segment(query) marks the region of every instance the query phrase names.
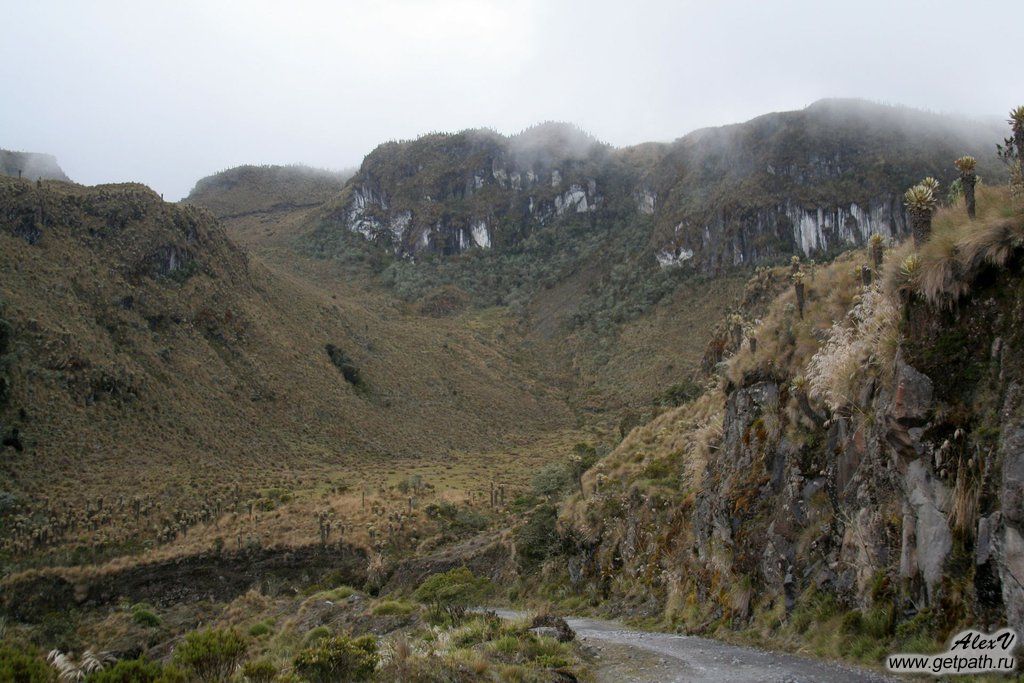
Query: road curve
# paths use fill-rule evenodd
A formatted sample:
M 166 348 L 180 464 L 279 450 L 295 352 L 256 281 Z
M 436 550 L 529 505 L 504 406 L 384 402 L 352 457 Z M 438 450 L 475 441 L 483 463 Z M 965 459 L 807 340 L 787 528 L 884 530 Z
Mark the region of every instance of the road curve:
M 567 622 L 581 641 L 595 652 L 597 680 L 601 682 L 660 683 L 722 682 L 795 683 L 826 681 L 832 683 L 860 683 L 889 682 L 897 680 L 882 673 L 838 663 L 826 662 L 788 654 L 729 644 L 701 637 L 635 630 L 615 622 L 585 618 L 568 618 Z M 523 618 L 527 613 L 498 609 L 495 614 L 504 618 Z

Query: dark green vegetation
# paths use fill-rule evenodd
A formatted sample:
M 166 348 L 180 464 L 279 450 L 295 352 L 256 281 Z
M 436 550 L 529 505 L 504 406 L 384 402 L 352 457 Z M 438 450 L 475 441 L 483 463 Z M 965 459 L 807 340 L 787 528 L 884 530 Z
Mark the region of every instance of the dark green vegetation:
M 197 680 L 206 683 L 216 683 L 230 679 L 246 653 L 246 642 L 233 630 L 222 630 L 208 629 L 187 634 L 181 643 L 175 648 L 173 662 L 182 668 L 192 673 Z
M 370 635 L 355 639 L 340 635 L 324 637 L 318 640 L 311 646 L 299 652 L 294 658 L 294 670 L 298 675 L 312 683 L 330 683 L 334 681 L 365 681 L 371 678 L 379 662 L 376 639 Z
M 344 353 L 341 349 L 330 343 L 325 346 L 325 350 L 331 362 L 342 374 L 346 381 L 358 388 L 365 388 L 365 384 L 359 371 L 350 357 Z
M 52 679 L 52 672 L 46 665 L 39 653 L 30 648 L 19 648 L 5 644 L 0 646 L 0 680 L 9 681 L 13 683 L 46 683 Z

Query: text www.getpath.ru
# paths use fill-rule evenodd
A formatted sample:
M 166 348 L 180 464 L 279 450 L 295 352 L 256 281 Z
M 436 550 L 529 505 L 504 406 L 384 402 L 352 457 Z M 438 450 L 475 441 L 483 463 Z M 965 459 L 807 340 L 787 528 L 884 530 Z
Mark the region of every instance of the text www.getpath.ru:
M 1010 629 L 1003 629 L 991 635 L 971 630 L 962 632 L 953 638 L 947 652 L 933 655 L 913 654 L 894 654 L 886 657 L 886 665 L 889 670 L 898 673 L 922 673 L 935 675 L 974 674 L 992 672 L 1012 672 L 1016 670 L 1016 657 L 1012 654 L 1018 635 Z

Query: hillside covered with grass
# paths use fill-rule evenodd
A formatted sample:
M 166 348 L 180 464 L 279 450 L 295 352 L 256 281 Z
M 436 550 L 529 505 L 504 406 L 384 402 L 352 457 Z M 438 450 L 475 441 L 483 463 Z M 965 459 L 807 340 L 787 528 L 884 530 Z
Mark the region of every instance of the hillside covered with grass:
M 352 175 L 352 171 L 333 171 L 300 165 L 244 165 L 222 171 L 199 180 L 184 202 L 201 206 L 208 209 L 219 218 L 226 218 L 313 206 L 321 204 L 340 191 L 344 184 Z
M 0 178 L 0 273 L 3 387 L 0 401 L 3 540 L 1 555 L 5 567 L 96 559 L 150 549 L 186 537 L 190 529 L 251 505 L 267 491 L 325 487 L 372 488 L 412 472 L 401 462 L 435 463 L 434 485 L 462 490 L 487 486 L 487 465 L 472 467 L 474 454 L 511 449 L 541 432 L 557 432 L 575 425 L 559 391 L 534 379 L 514 355 L 515 327 L 502 310 L 474 311 L 455 318 L 422 316 L 389 299 L 342 283 L 318 289 L 297 278 L 277 277 L 230 242 L 218 222 L 205 210 L 166 203 L 143 185 L 84 186 Z M 311 540 L 316 538 L 316 514 L 301 512 Z M 246 536 L 271 535 L 250 518 Z

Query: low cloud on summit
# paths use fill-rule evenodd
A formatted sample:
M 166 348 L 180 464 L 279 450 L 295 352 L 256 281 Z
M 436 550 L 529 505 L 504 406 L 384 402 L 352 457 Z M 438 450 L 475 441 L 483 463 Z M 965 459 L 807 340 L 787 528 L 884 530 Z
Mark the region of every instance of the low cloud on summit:
M 1001 118 L 1024 91 L 1024 73 L 1018 67 L 1024 5 L 1017 0 L 984 2 L 676 2 L 404 1 L 378 2 L 180 2 L 163 4 L 127 2 L 4 2 L 5 38 L 0 44 L 0 148 L 53 153 L 70 177 L 85 184 L 138 179 L 171 198 L 183 197 L 199 177 L 242 163 L 303 163 L 330 168 L 353 167 L 378 143 L 434 131 L 486 126 L 510 135 L 546 120 L 568 121 L 613 146 L 672 139 L 696 128 L 740 121 L 769 111 L 800 108 L 822 97 L 857 97 L 974 117 Z

